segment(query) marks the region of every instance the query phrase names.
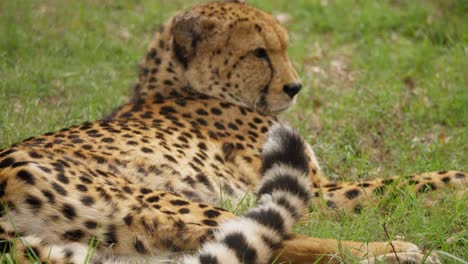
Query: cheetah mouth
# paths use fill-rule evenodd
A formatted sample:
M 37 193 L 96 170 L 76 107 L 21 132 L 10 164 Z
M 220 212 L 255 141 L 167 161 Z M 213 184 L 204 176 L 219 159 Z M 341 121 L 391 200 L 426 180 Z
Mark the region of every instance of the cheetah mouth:
M 295 100 L 291 100 L 289 103 L 282 105 L 278 107 L 272 107 L 268 110 L 273 114 L 278 114 L 285 111 L 291 107 L 293 104 L 294 106 Z
M 296 98 L 286 101 L 273 102 L 269 101 L 265 95 L 260 95 L 262 96 L 258 97 L 254 104 L 254 110 L 261 113 L 266 114 L 270 114 L 275 115 L 280 113 L 288 109 L 293 105 L 295 104 L 296 100 Z
M 271 112 L 274 114 L 278 114 L 282 112 L 287 110 L 288 109 L 293 105 L 291 104 L 289 104 L 285 106 L 279 108 L 271 109 Z

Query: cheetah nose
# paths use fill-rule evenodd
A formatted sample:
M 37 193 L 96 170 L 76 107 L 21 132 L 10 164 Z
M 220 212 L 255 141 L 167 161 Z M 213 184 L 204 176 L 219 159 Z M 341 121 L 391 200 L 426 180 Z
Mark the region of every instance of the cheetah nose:
M 300 83 L 292 83 L 290 84 L 284 85 L 283 90 L 290 98 L 292 98 L 301 90 L 302 86 L 302 84 Z

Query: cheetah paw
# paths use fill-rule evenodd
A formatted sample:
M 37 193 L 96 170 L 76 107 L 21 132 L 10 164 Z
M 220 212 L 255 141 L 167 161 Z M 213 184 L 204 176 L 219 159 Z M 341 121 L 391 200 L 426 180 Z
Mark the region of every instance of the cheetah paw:
M 374 252 L 374 257 L 369 258 L 360 262 L 362 264 L 385 263 L 412 263 L 437 264 L 441 263 L 439 259 L 436 254 L 426 254 L 417 246 L 411 243 L 403 241 L 393 241 L 389 243 L 385 243 L 388 245 L 385 248 L 386 252 L 391 252 L 389 253 L 385 253 L 375 254 L 383 249 L 382 247 L 377 247 L 372 250 L 372 244 L 369 244 L 371 251 L 375 251 Z
M 389 263 L 387 264 L 393 263 L 398 264 L 396 263 L 419 264 L 439 264 L 441 263 L 438 257 L 434 255 L 429 255 L 419 252 L 401 252 L 397 253 L 390 253 L 361 261 L 360 264 L 368 264 L 385 263 Z

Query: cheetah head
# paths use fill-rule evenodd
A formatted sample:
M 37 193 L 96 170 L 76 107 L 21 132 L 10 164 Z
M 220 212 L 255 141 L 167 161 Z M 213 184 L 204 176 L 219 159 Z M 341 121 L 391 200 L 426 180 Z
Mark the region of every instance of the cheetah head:
M 288 44 L 288 33 L 273 16 L 269 14 L 244 4 L 239 1 L 228 1 L 221 3 L 210 3 L 197 6 L 174 17 L 171 26 L 171 45 L 176 61 L 182 65 L 184 78 L 190 87 L 198 92 L 250 108 L 256 111 L 267 114 L 276 114 L 286 109 L 294 103 L 296 95 L 301 88 L 301 82 L 289 59 L 287 52 Z

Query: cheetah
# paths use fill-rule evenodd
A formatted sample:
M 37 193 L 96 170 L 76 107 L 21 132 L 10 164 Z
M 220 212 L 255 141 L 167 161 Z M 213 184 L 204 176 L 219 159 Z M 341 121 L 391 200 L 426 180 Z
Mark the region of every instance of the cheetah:
M 4 208 L 0 223 L 3 252 L 9 250 L 19 262 L 27 262 L 31 256 L 44 262 L 57 263 L 101 263 L 142 262 L 173 258 L 185 263 L 267 263 L 276 258 L 294 263 L 328 263 L 339 260 L 334 256 L 342 248 L 364 261 L 372 262 L 374 257 L 394 263 L 405 260 L 419 262 L 425 257 L 416 245 L 402 241 L 365 243 L 307 237 L 291 231 L 292 225 L 300 219 L 309 203 L 317 204 L 319 199 L 325 199 L 327 207 L 353 211 L 366 203 L 368 197 L 384 192 L 384 188 L 394 181 L 398 184 L 411 184 L 417 192 L 443 188 L 466 186 L 465 173 L 454 171 L 422 174 L 404 178 L 395 177 L 356 183 L 331 183 L 323 176 L 312 149 L 290 128 L 279 125 L 276 115 L 290 107 L 301 89 L 301 83 L 287 56 L 288 35 L 285 29 L 270 15 L 238 1 L 227 1 L 199 5 L 176 15 L 163 25 L 152 41 L 143 62 L 132 100 L 119 108 L 106 118 L 34 137 L 0 152 L 0 198 Z M 224 196 L 239 202 L 247 194 L 257 195 L 257 205 L 239 217 L 219 207 Z M 438 263 L 437 257 L 429 256 L 425 263 Z

